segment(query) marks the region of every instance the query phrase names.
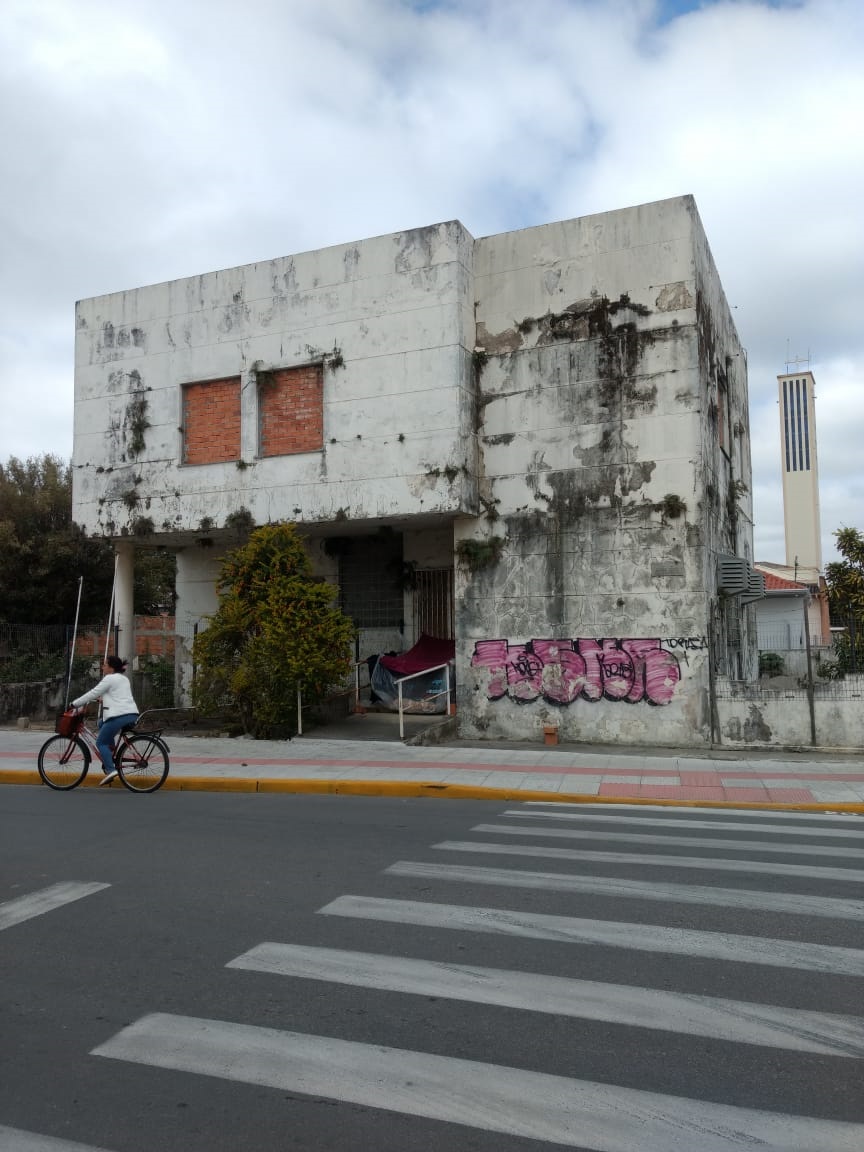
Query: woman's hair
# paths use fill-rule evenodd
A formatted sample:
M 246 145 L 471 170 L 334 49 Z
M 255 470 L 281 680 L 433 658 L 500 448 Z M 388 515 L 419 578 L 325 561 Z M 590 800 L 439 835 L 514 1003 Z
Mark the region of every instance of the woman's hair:
M 126 662 L 116 655 L 110 655 L 106 657 L 105 662 L 116 672 L 123 673 L 127 667 Z

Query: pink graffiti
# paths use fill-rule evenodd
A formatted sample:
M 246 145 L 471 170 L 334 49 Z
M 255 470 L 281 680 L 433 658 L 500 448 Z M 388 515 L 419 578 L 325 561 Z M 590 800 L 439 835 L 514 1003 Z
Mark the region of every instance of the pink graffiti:
M 676 657 L 662 646 L 659 639 L 630 638 L 624 639 L 535 640 L 511 646 L 506 640 L 476 641 L 471 666 L 488 671 L 487 696 L 491 701 L 507 695 L 518 702 L 530 702 L 542 696 L 551 703 L 568 705 L 579 698 L 595 702 L 602 699 L 635 703 L 643 700 L 655 705 L 668 705 L 673 697 L 682 674 Z

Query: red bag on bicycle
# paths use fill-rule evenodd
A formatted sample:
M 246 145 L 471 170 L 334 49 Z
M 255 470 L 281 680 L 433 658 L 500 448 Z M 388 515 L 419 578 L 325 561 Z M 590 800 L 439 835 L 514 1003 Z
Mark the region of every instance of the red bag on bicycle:
M 63 736 L 71 737 L 81 730 L 84 720 L 83 713 L 80 713 L 74 709 L 67 709 L 65 712 L 57 714 L 55 720 L 55 732 Z

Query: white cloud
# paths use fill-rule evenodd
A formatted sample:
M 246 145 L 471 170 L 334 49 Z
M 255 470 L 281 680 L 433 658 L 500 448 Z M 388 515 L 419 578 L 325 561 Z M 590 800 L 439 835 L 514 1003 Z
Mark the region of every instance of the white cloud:
M 864 214 L 864 137 L 857 122 L 864 103 L 864 8 L 859 1 L 653 3 L 649 0 L 464 0 L 434 5 L 396 0 L 247 0 L 240 10 L 228 0 L 78 0 L 7 0 L 0 30 L 0 174 L 5 192 L 0 208 L 0 377 L 5 403 L 0 458 L 49 450 L 68 455 L 71 440 L 73 307 L 76 298 L 457 217 L 477 236 L 693 191 L 750 360 L 757 556 L 783 559 L 775 379 L 787 356 L 811 351 L 816 376 L 825 560 L 832 556 L 831 531 L 842 523 L 859 525 L 864 472 L 856 446 L 864 437 L 864 405 L 857 399 L 864 374 Z

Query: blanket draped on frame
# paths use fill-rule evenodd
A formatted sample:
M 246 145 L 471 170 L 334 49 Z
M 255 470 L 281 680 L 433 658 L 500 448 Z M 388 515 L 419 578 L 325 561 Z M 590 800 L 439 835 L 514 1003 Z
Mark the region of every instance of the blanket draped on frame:
M 403 683 L 403 710 L 407 713 L 445 714 L 447 706 L 444 669 L 438 666 L 445 664 L 450 665 L 450 686 L 452 694 L 455 682 L 454 676 L 455 640 L 442 639 L 423 634 L 414 646 L 406 652 L 396 656 L 380 655 L 371 676 L 371 687 L 379 702 L 390 710 L 398 710 L 398 690 L 396 681 L 405 676 L 427 672 Z

